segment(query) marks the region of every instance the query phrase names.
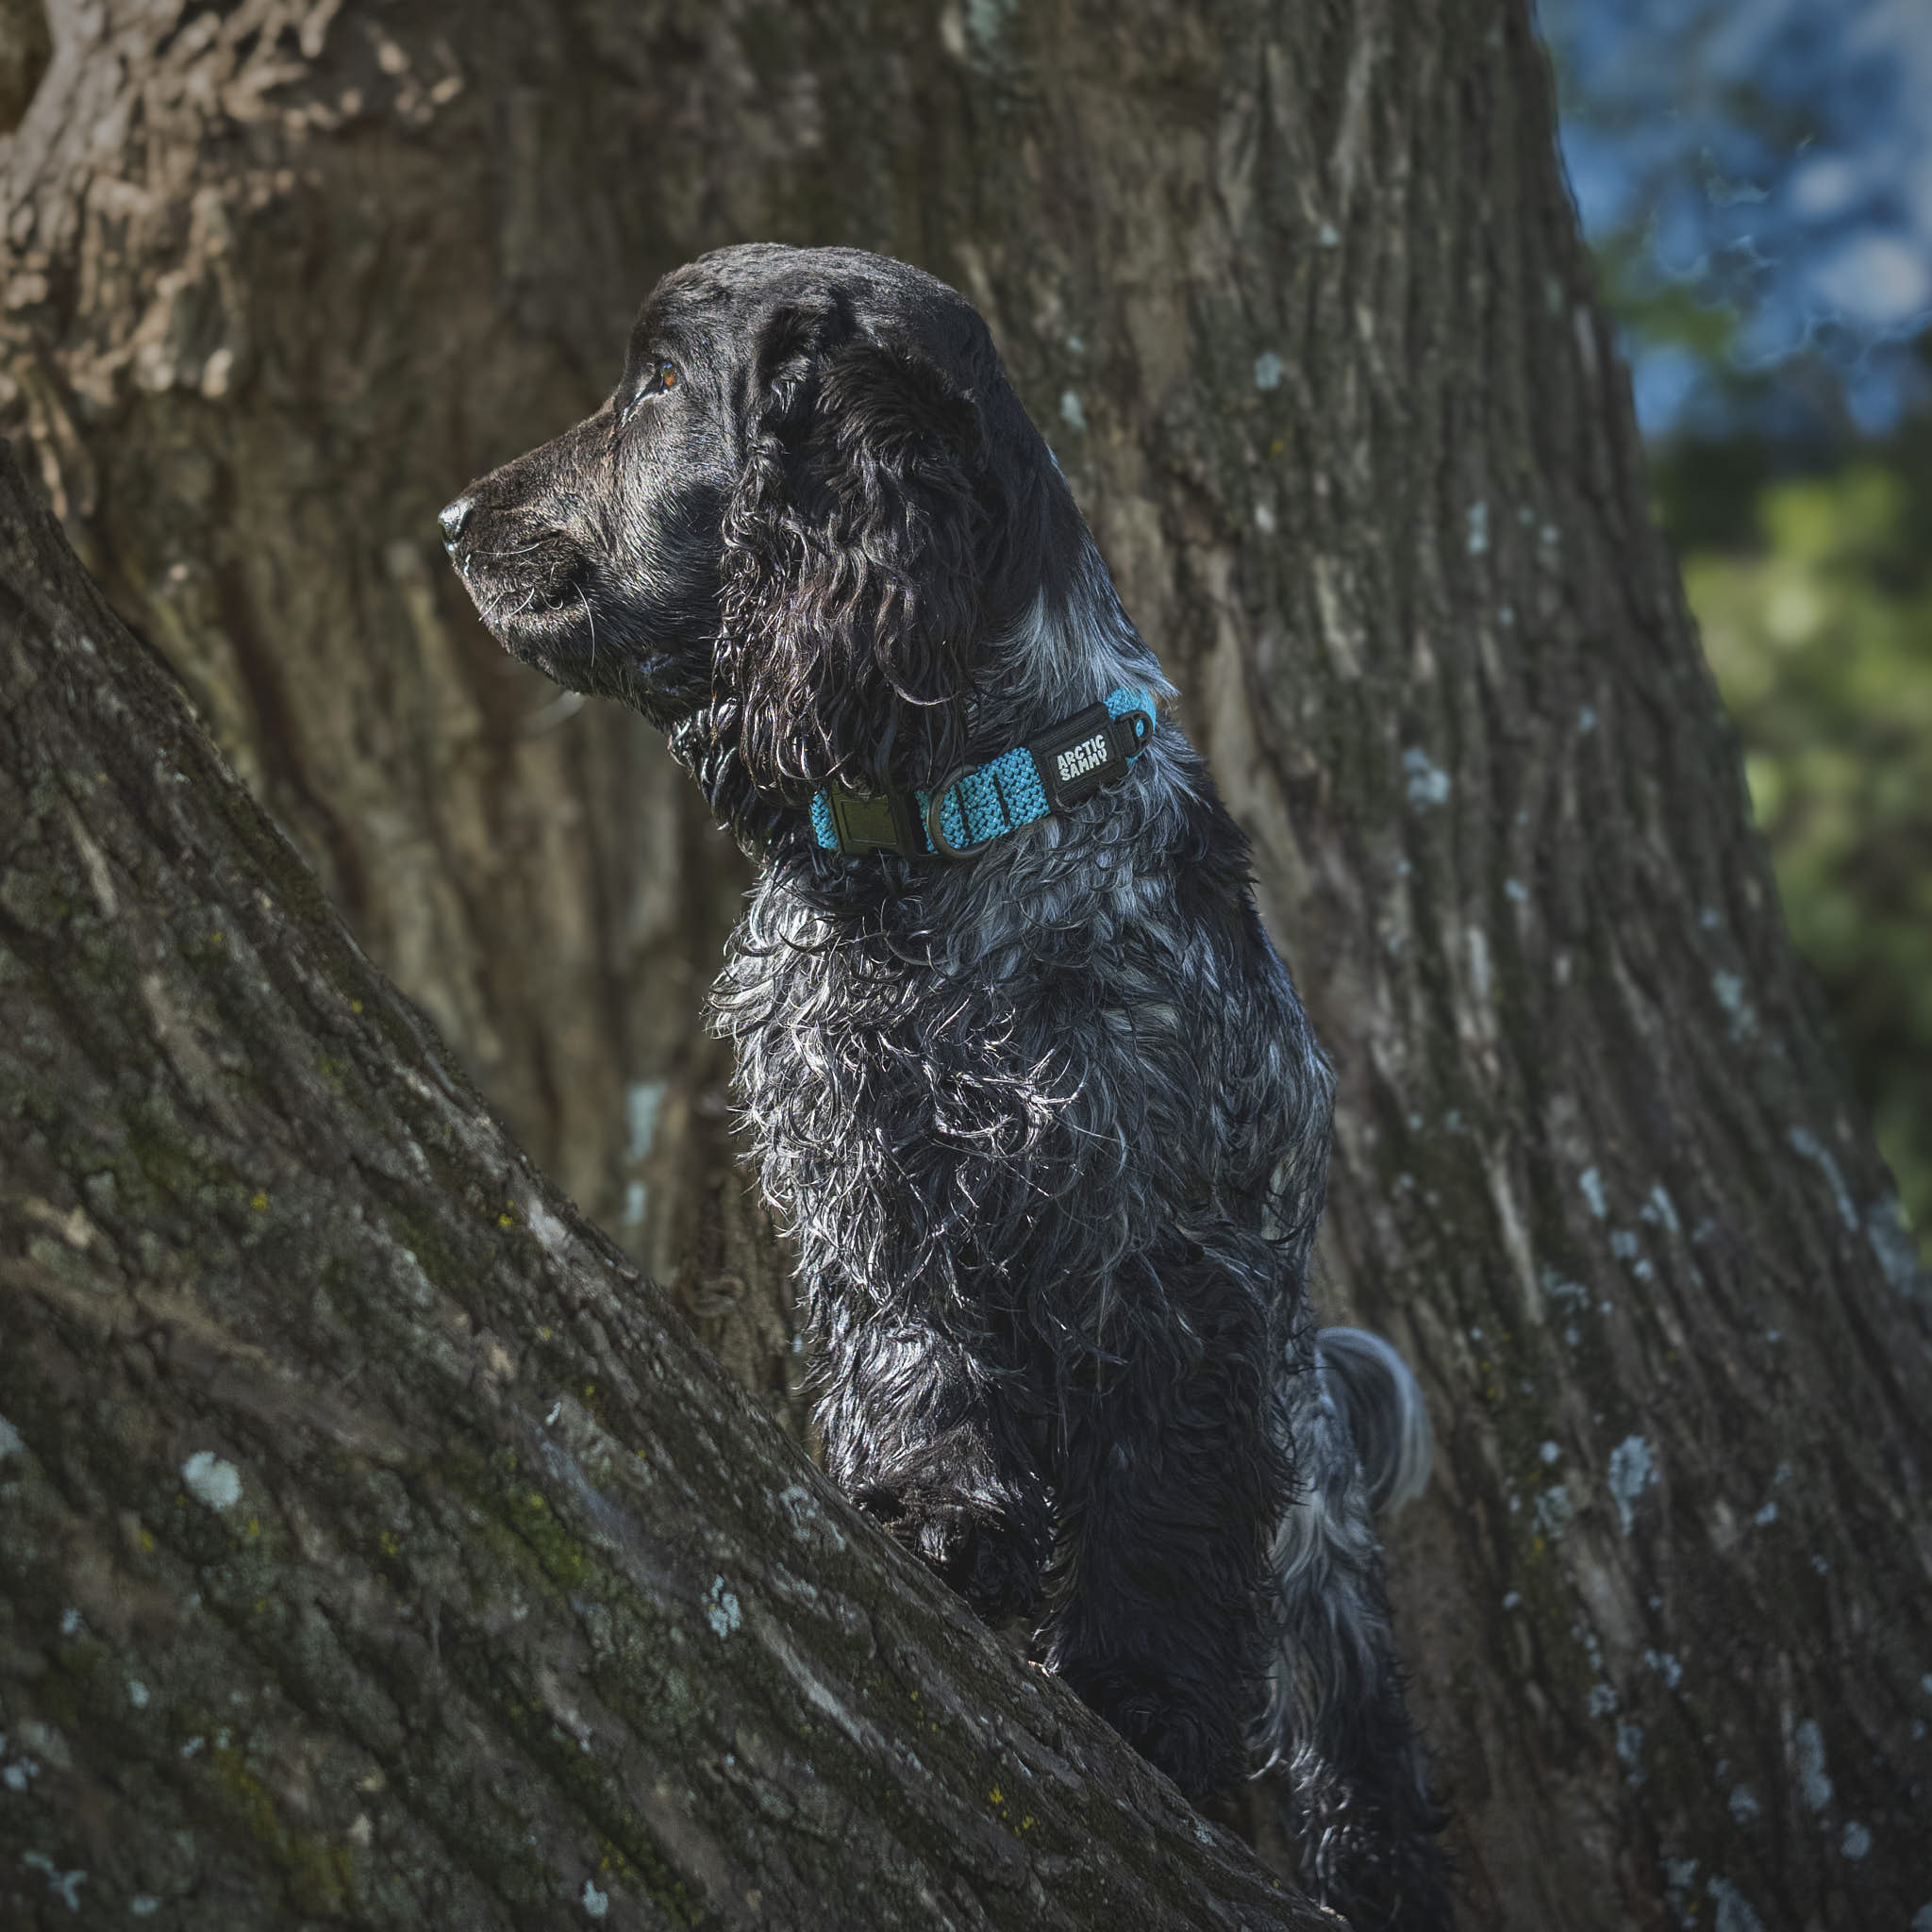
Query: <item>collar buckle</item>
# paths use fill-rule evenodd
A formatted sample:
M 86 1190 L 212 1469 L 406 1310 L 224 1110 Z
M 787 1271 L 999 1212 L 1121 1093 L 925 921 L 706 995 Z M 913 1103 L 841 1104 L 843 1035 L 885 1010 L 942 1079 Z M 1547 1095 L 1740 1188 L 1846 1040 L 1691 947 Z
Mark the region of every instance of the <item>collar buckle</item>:
M 912 800 L 904 792 L 890 789 L 873 797 L 854 791 L 837 784 L 825 788 L 840 852 L 848 855 L 884 851 L 907 857 L 922 854 L 926 848 Z

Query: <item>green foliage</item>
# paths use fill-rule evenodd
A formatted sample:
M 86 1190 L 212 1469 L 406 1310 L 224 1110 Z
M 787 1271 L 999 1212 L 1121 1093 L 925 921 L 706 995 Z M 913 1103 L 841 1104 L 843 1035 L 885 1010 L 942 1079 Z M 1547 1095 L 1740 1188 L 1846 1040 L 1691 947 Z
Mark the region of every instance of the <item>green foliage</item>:
M 1732 444 L 1664 455 L 1660 496 L 1711 663 L 1743 741 L 1753 804 L 1770 844 L 1793 936 L 1824 982 L 1841 1041 L 1927 1260 L 1932 1260 L 1932 422 L 1919 421 L 1829 474 L 1759 481 L 1729 501 L 1755 506 L 1755 541 L 1736 515 L 1715 516 L 1698 478 L 1740 482 L 1751 455 Z

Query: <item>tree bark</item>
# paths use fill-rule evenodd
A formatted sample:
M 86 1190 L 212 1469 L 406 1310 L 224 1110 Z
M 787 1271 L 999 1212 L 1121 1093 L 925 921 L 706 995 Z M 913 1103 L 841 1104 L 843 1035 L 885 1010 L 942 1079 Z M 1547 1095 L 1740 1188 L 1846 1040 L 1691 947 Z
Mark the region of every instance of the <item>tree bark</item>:
M 159 644 L 379 958 L 422 999 L 546 1164 L 669 1275 L 757 1387 L 789 1392 L 781 1277 L 740 1195 L 717 1125 L 719 1068 L 690 1022 L 741 875 L 639 732 L 595 706 L 571 716 L 495 658 L 435 563 L 428 515 L 460 482 L 579 414 L 609 382 L 631 309 L 656 274 L 707 246 L 756 235 L 881 247 L 946 275 L 985 309 L 1257 851 L 1262 898 L 1341 1077 L 1326 1256 L 1329 1307 L 1389 1331 L 1422 1366 L 1438 1420 L 1441 1476 L 1391 1549 L 1415 1695 L 1441 1765 L 1473 1923 L 1525 1928 L 1903 1926 L 1932 1901 L 1926 1818 L 1932 1707 L 1932 1308 L 1751 831 L 1736 756 L 1645 500 L 1638 437 L 1553 148 L 1549 82 L 1523 5 L 1382 0 L 803 5 L 248 4 L 218 18 L 117 1 L 55 8 L 55 61 L 5 159 L 11 404 L 69 523 L 118 603 Z
M 1338 1920 L 1300 1905 L 1055 1682 L 1024 1667 L 951 1596 L 842 1502 L 686 1331 L 666 1300 L 523 1158 L 427 1026 L 353 944 L 303 865 L 220 761 L 167 676 L 117 624 L 0 455 L 0 1918 L 9 1924 L 463 1925 L 1090 1926 L 1125 1913 L 1151 1924 L 1312 1928 Z
M 546 6 L 342 9 L 339 0 L 259 0 L 197 14 L 143 0 L 56 5 L 53 61 L 17 134 L 0 142 L 7 291 L 0 325 L 0 432 L 25 432 L 63 525 L 119 610 L 175 665 L 221 747 L 299 844 L 362 941 L 451 1041 L 543 1169 L 677 1291 L 707 1340 L 796 1425 L 788 1300 L 769 1236 L 743 1204 L 722 1105 L 725 1059 L 691 1019 L 749 874 L 641 721 L 568 698 L 498 652 L 450 582 L 433 516 L 458 483 L 583 414 L 608 382 L 637 298 L 638 261 L 670 264 L 637 184 L 670 184 L 653 150 L 683 114 L 681 81 L 708 74 L 704 48 L 662 18 L 640 35 L 627 6 L 580 23 Z

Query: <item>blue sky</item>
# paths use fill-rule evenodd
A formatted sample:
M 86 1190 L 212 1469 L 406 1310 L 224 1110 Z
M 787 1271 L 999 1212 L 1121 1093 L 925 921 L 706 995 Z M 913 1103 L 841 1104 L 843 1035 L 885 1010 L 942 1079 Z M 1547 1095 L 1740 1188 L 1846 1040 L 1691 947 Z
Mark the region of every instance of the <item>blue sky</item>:
M 1932 0 L 1542 0 L 1539 17 L 1557 62 L 1564 104 L 1560 138 L 1588 237 L 1626 263 L 1618 280 L 1634 325 L 1626 333 L 1641 419 L 1650 434 L 1712 417 L 1726 407 L 1723 365 L 1744 375 L 1807 370 L 1814 395 L 1830 391 L 1862 430 L 1883 431 L 1924 379 L 1905 346 L 1932 325 Z M 1729 316 L 1721 354 L 1666 340 L 1666 296 L 1691 297 L 1704 323 Z

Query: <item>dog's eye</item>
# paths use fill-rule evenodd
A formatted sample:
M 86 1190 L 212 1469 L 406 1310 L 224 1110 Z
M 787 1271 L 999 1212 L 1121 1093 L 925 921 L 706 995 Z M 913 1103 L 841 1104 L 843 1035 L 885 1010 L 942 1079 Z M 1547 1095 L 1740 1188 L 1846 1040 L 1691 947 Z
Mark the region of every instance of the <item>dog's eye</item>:
M 618 424 L 622 425 L 628 423 L 644 402 L 675 387 L 680 378 L 679 372 L 675 364 L 667 360 L 659 360 L 649 376 L 636 391 L 629 401 L 618 412 Z

